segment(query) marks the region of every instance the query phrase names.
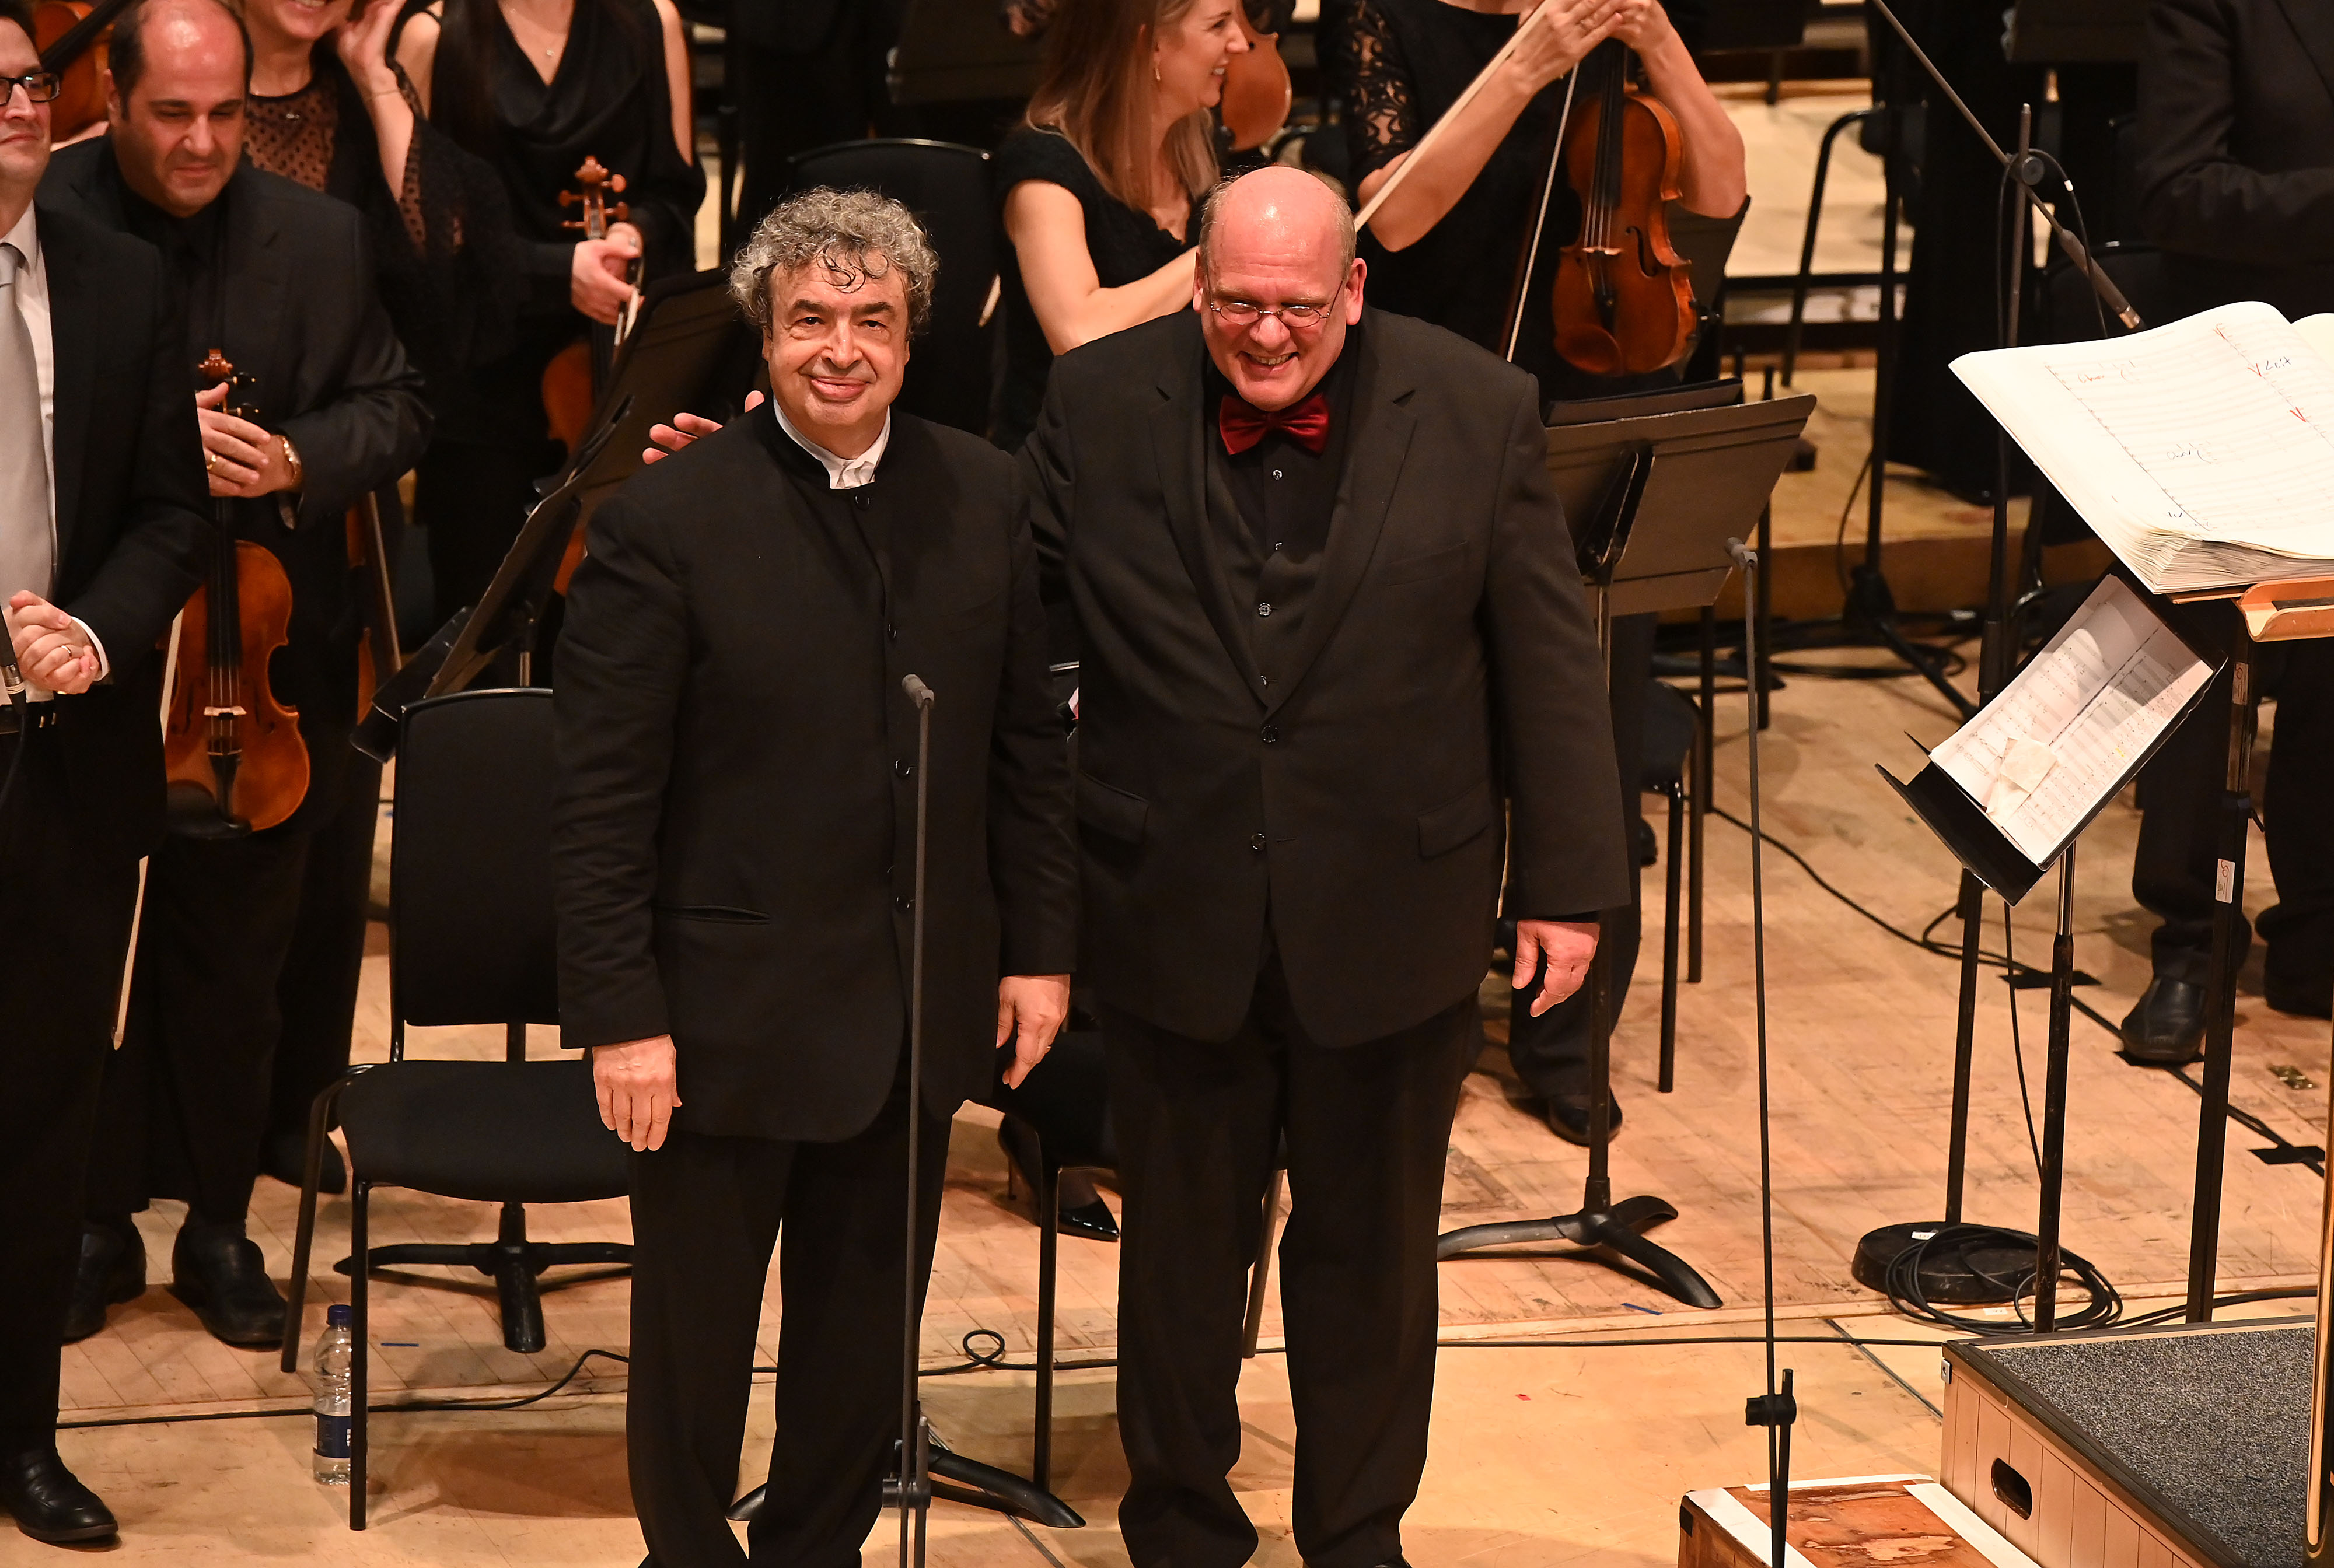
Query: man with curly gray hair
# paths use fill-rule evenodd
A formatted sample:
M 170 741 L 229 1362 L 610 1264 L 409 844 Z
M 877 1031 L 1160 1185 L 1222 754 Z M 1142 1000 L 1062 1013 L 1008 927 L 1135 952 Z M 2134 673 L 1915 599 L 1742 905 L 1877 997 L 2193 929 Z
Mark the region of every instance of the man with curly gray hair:
M 569 599 L 555 703 L 560 784 L 553 824 L 564 1041 L 589 1049 L 603 1121 L 632 1148 L 634 1246 L 628 1440 L 632 1493 L 652 1561 L 670 1568 L 745 1563 L 728 1525 L 771 1250 L 783 1231 L 777 1435 L 767 1495 L 748 1533 L 754 1562 L 853 1563 L 878 1515 L 898 1408 L 910 1117 L 928 1148 L 945 1148 L 950 1116 L 999 1073 L 1016 1084 L 1046 1051 L 1067 1010 L 1077 885 L 1066 751 L 1053 711 L 1034 550 L 1011 460 L 977 438 L 893 410 L 936 259 L 906 208 L 868 194 L 816 190 L 783 204 L 760 224 L 732 271 L 740 307 L 762 335 L 773 399 L 635 477 L 597 511 Z M 925 918 L 923 1094 L 911 1105 L 905 1066 L 912 920 Z M 929 1159 L 914 1198 L 927 1274 L 945 1162 Z M 912 674 L 935 692 L 929 778 L 918 776 L 918 716 L 902 685 Z M 919 790 L 928 791 L 926 881 L 914 884 Z

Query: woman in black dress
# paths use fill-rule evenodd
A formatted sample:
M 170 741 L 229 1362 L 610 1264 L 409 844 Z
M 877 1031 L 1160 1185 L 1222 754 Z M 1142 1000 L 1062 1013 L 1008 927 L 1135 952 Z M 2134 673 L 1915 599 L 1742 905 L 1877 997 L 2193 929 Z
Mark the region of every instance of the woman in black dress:
M 1008 368 L 991 438 L 1008 450 L 1017 449 L 1036 423 L 1053 356 L 1085 342 L 1190 306 L 1195 285 L 1191 227 L 1195 202 L 1218 178 L 1210 111 L 1220 101 L 1226 62 L 1249 49 L 1231 0 L 1064 0 L 1048 24 L 1045 71 L 1024 122 L 997 149 L 992 172 L 1013 256 L 1002 274 Z
M 1358 0 L 1339 36 L 1351 163 L 1361 204 L 1374 197 L 1531 14 L 1529 36 L 1391 195 L 1362 236 L 1372 304 L 1435 322 L 1500 353 L 1515 272 L 1528 241 L 1565 95 L 1564 78 L 1606 38 L 1618 39 L 1635 52 L 1647 91 L 1670 109 L 1682 132 L 1681 197 L 1667 212 L 1674 245 L 1691 264 L 1702 300 L 1712 300 L 1748 197 L 1742 139 L 1705 82 L 1660 0 L 1543 0 L 1548 15 L 1525 0 Z M 1529 287 L 1515 360 L 1538 376 L 1545 399 L 1577 398 L 1633 390 L 1643 383 L 1587 376 L 1556 355 L 1549 303 L 1557 254 L 1577 231 L 1578 207 L 1560 180 Z
M 634 291 L 626 275 L 638 260 L 645 281 L 695 268 L 695 218 L 704 190 L 691 136 L 687 45 L 671 0 L 426 0 L 407 9 L 390 46 L 433 125 L 499 174 L 521 249 L 526 290 L 512 350 L 448 385 L 432 385 L 436 436 L 418 475 L 417 519 L 429 530 L 439 618 L 477 601 L 522 524 L 538 478 L 558 468 L 564 454 L 551 436 L 542 398 L 543 371 L 564 348 L 584 339 L 593 322 L 612 325 Z M 612 224 L 606 240 L 578 239 L 564 225 L 575 211 L 558 202 L 588 157 L 625 179 L 629 220 Z

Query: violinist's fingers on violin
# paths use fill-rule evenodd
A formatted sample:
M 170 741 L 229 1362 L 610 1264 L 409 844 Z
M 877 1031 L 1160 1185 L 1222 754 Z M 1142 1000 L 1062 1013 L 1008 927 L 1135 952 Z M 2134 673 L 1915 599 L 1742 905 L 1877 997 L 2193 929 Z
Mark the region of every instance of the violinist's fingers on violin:
M 223 405 L 228 388 L 224 381 L 198 391 L 195 396 L 198 409 L 217 409 Z

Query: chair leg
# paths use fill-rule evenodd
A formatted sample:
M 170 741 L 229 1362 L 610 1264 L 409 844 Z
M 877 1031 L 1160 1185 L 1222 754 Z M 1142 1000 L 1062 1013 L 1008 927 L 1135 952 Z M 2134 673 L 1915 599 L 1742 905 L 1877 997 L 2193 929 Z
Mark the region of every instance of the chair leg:
M 1252 1270 L 1244 1334 L 1243 1359 L 1252 1359 L 1257 1352 L 1273 1252 L 1277 1238 L 1279 1203 L 1284 1185 L 1285 1171 L 1277 1168 L 1271 1174 L 1263 1201 L 1263 1219 L 1259 1253 Z
M 1041 1152 L 1034 1201 L 1039 1223 L 1040 1243 L 1032 1481 L 1040 1490 L 1049 1492 L 1056 1367 L 1056 1329 L 1060 1177 L 1058 1170 L 1049 1169 L 1043 1160 Z
M 288 1374 L 297 1371 L 308 1272 L 311 1265 L 323 1148 L 339 1095 L 353 1074 L 345 1074 L 318 1095 L 312 1106 L 304 1165 L 304 1185 L 287 1296 L 280 1368 Z
M 366 1489 L 368 1482 L 369 1323 L 368 1271 L 361 1265 L 352 1269 L 352 1328 L 351 1414 L 349 1501 L 350 1529 L 359 1532 L 366 1528 Z M 352 1173 L 352 1258 L 361 1260 L 366 1257 L 369 1186 Z
M 1678 967 L 1681 919 L 1681 853 L 1683 836 L 1684 792 L 1682 779 L 1669 793 L 1659 1067 L 1658 1092 L 1667 1093 L 1673 1090 L 1678 993 Z

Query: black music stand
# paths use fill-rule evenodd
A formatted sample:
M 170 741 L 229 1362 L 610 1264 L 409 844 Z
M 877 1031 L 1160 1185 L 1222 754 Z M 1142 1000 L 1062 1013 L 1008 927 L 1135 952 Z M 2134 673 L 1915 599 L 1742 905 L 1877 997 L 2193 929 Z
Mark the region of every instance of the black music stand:
M 2082 832 L 2139 772 L 2200 703 L 2212 680 L 2206 678 L 2148 743 L 2129 755 L 2110 786 L 2099 790 L 2058 847 L 2039 860 L 2030 859 L 1943 766 L 1932 761 L 1907 783 L 1877 767 L 1882 776 L 1979 882 L 2012 904 L 2019 903 L 2055 862 L 2059 873 L 2050 981 L 2036 1248 L 2034 1330 L 2049 1333 L 2056 1328 L 2069 1044 L 2074 977 L 2072 919 L 2076 848 Z M 1856 1271 L 1858 1281 L 1887 1290 L 1896 1257 L 1960 1222 L 1957 1216 L 1943 1224 L 1889 1226 L 1867 1234 L 1859 1245 Z M 2226 1108 L 2227 1021 L 2234 988 L 2233 966 L 2226 965 L 2222 919 L 2216 920 L 2212 1013 L 2223 1070 L 2221 1106 Z M 2246 655 L 2240 654 L 2240 700 L 2233 705 L 2232 732 L 2250 735 L 2252 718 Z M 2224 1127 L 2224 1118 L 2212 1115 L 2210 1093 L 2200 1148 Z M 2128 601 L 2153 620 L 2145 595 L 2131 590 Z M 2091 597 L 2095 601 L 2122 583 L 2112 576 Z M 2048 657 L 2068 634 L 2063 629 L 2034 662 Z M 2218 1182 L 2214 1182 L 2210 1223 L 2218 1223 Z M 2017 689 L 2014 680 L 1994 702 Z M 2201 1203 L 2196 1223 L 2208 1223 Z M 1916 1263 L 1925 1285 L 1928 1270 Z M 2212 1165 L 2217 1178 L 2217 1147 Z
M 707 271 L 648 284 L 632 330 L 618 351 L 584 437 L 567 466 L 541 486 L 544 492 L 477 606 L 459 609 L 392 678 L 381 684 L 352 741 L 359 751 L 385 763 L 394 755 L 402 712 L 412 702 L 468 688 L 504 652 L 516 652 L 520 685 L 528 685 L 537 631 L 571 539 L 608 495 L 640 469 L 651 427 L 685 409 L 712 407 L 707 396 L 723 370 L 751 356 L 752 341 L 727 293 L 727 274 Z
M 1817 402 L 1809 394 L 1744 404 L 1736 382 L 1560 406 L 1548 432 L 1548 470 L 1568 517 L 1587 520 L 1575 529 L 1582 569 L 1594 598 L 1600 646 L 1610 659 L 1610 625 L 1615 616 L 1712 605 L 1734 568 L 1727 541 L 1752 530 Z M 1590 1143 L 1583 1206 L 1578 1212 L 1541 1219 L 1467 1227 L 1444 1234 L 1438 1242 L 1438 1261 L 1493 1246 L 1559 1240 L 1618 1255 L 1643 1267 L 1664 1292 L 1693 1307 L 1716 1308 L 1722 1301 L 1693 1267 L 1642 1234 L 1678 1216 L 1673 1205 L 1653 1196 L 1614 1201 L 1609 1173 L 1611 989 L 1609 944 L 1600 941 L 1588 982 L 1592 997 Z

